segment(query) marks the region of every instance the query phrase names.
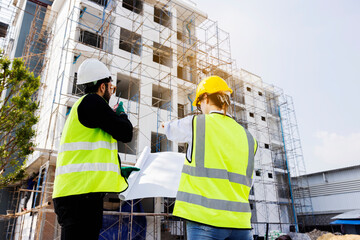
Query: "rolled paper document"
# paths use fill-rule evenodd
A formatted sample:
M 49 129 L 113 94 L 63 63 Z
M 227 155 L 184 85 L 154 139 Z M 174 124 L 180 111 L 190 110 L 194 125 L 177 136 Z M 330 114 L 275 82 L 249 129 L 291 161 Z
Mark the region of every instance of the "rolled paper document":
M 174 152 L 168 152 L 150 153 L 150 147 L 145 147 L 138 160 L 135 167 L 141 168 L 139 172 L 133 172 L 128 179 L 129 186 L 127 190 L 119 194 L 119 198 L 122 200 L 128 200 L 152 197 L 176 197 L 181 175 L 183 165 L 185 158 L 185 154 Z

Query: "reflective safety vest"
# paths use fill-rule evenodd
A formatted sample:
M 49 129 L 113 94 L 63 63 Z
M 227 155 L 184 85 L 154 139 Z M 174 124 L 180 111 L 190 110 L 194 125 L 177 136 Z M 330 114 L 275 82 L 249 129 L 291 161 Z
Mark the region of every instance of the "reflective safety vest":
M 193 120 L 193 146 L 191 158 L 191 162 L 185 160 L 175 204 L 173 215 L 189 220 L 217 227 L 251 229 L 251 211 L 248 200 L 252 181 L 252 176 L 254 168 L 254 157 L 257 147 L 257 142 L 247 130 L 230 117 L 224 116 L 221 114 L 213 113 L 211 114 L 195 116 Z
M 120 167 L 118 159 L 118 152 L 117 141 L 109 134 L 99 128 L 88 128 L 81 124 L 78 118 L 78 107 L 84 97 L 82 97 L 75 103 L 65 124 L 62 134 L 57 158 L 53 194 L 53 198 L 89 193 L 96 192 L 123 192 L 128 186 L 126 180 L 121 176 Z

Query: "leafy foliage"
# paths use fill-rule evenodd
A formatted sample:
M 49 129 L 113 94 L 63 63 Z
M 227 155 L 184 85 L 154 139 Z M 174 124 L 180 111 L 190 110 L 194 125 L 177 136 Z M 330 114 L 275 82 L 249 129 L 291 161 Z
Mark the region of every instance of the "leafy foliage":
M 39 105 L 34 97 L 40 85 L 39 77 L 35 78 L 33 73 L 29 72 L 21 59 L 14 59 L 12 62 L 0 53 L 0 188 L 8 185 L 21 179 L 25 176 L 24 164 L 27 156 L 33 152 L 34 144 L 32 141 L 35 135 L 35 131 L 33 127 L 38 121 L 36 114 Z

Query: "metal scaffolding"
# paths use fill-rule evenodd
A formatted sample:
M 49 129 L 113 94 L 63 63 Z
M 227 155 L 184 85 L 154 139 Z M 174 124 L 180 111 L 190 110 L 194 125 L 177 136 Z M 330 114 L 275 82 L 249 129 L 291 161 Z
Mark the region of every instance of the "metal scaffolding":
M 217 23 L 186 3 L 176 0 L 159 1 L 155 0 L 98 0 L 84 1 L 76 0 L 68 3 L 59 16 L 48 6 L 37 5 L 30 33 L 27 38 L 23 53 L 27 66 L 40 76 L 42 85 L 37 97 L 40 102 L 40 118 L 46 114 L 39 126 L 43 151 L 47 153 L 46 157 L 35 157 L 34 162 L 40 161 L 38 188 L 33 191 L 34 206 L 27 212 L 21 213 L 21 200 L 13 206 L 14 213 L 8 216 L 11 239 L 23 239 L 23 235 L 30 239 L 59 239 L 60 231 L 52 206 L 46 204 L 51 201 L 52 186 L 54 178 L 56 153 L 61 131 L 72 104 L 84 93 L 82 88 L 76 84 L 78 66 L 87 58 L 97 58 L 106 64 L 112 73 L 116 73 L 116 102 L 123 101 L 134 128 L 134 140 L 129 143 L 119 143 L 119 153 L 123 164 L 134 165 L 140 153 L 140 141 L 149 143 L 153 152 L 174 150 L 174 146 L 160 130 L 160 123 L 199 113 L 191 106 L 198 82 L 206 76 L 219 75 L 233 88 L 231 111 L 236 121 L 252 132 L 257 140 L 259 148 L 255 160 L 254 184 L 250 197 L 254 234 L 264 234 L 266 225 L 270 225 L 270 230 L 288 231 L 291 226 L 298 228 L 298 215 L 312 212 L 310 197 L 303 196 L 306 191 L 298 191 L 300 182 L 291 182 L 292 177 L 300 177 L 302 189 L 307 188 L 304 164 L 299 133 L 292 99 L 277 87 L 264 83 L 261 78 L 243 69 L 238 69 L 231 56 L 230 37 L 228 33 L 219 28 Z M 171 215 L 175 198 L 158 198 L 121 201 L 113 194 L 109 194 L 104 201 L 104 220 L 107 224 L 101 232 L 100 239 L 132 239 L 186 239 L 185 222 Z M 156 118 L 152 131 L 143 127 L 145 122 Z M 186 151 L 182 145 L 178 145 L 178 151 Z M 51 107 L 45 109 L 45 104 L 50 102 Z M 118 24 L 125 21 L 127 27 Z M 22 190 L 16 189 L 18 196 Z M 40 130 L 45 125 L 46 130 Z

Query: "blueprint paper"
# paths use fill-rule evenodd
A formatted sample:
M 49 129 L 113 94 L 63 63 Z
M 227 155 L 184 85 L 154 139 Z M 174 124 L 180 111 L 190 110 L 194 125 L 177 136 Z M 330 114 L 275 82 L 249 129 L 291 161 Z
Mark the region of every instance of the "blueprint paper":
M 129 188 L 124 192 L 119 194 L 119 198 L 122 200 L 128 200 L 152 197 L 171 197 L 175 199 L 179 184 L 183 165 L 185 158 L 185 154 L 173 152 L 168 152 L 150 153 L 150 147 L 145 147 L 138 160 L 135 166 L 141 169 L 139 172 L 133 172 L 128 179 Z

